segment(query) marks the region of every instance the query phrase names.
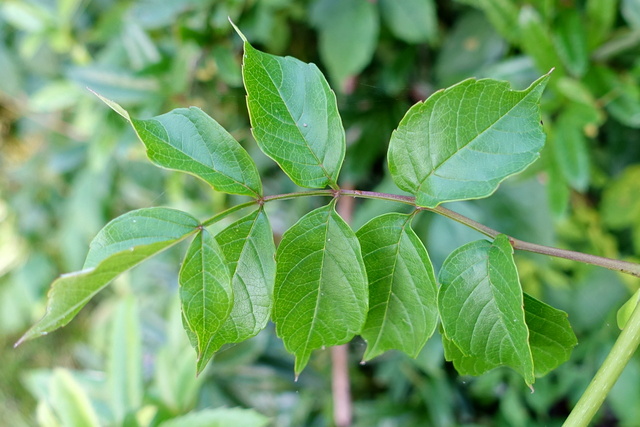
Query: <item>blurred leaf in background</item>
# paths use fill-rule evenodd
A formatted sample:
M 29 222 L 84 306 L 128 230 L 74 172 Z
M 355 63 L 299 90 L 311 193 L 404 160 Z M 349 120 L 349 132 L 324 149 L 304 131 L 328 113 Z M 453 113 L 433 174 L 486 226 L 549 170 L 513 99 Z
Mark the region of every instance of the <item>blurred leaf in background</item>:
M 270 53 L 290 55 L 317 64 L 335 90 L 346 137 L 347 152 L 339 183 L 361 189 L 393 192 L 385 157 L 390 136 L 409 107 L 440 89 L 469 77 L 505 79 L 520 91 L 554 67 L 542 100 L 544 129 L 549 138 L 539 160 L 523 174 L 504 182 L 491 199 L 452 204 L 451 208 L 518 238 L 615 258 L 640 260 L 640 218 L 637 194 L 640 158 L 640 8 L 634 0 L 536 1 L 504 0 L 459 1 L 273 0 L 98 0 L 6 0 L 0 3 L 0 322 L 0 412 L 6 425 L 176 425 L 183 423 L 258 425 L 268 422 L 280 426 L 327 425 L 331 420 L 329 352 L 318 352 L 296 384 L 293 380 L 293 362 L 270 327 L 247 342 L 223 350 L 200 376 L 195 377 L 195 361 L 183 329 L 177 300 L 178 256 L 187 249 L 181 245 L 116 280 L 115 285 L 82 310 L 77 321 L 54 334 L 13 350 L 10 345 L 43 313 L 47 285 L 61 272 L 80 269 L 92 238 L 106 222 L 129 210 L 161 206 L 186 210 L 201 220 L 234 204 L 239 196 L 222 195 L 195 178 L 151 166 L 128 123 L 100 104 L 86 86 L 123 105 L 135 118 L 148 119 L 178 107 L 198 106 L 227 130 L 254 158 L 266 195 L 298 189 L 259 150 L 251 137 L 240 69 L 242 42 L 232 31 L 228 16 L 239 26 L 252 44 Z M 350 344 L 355 425 L 559 425 L 603 359 L 618 333 L 615 313 L 638 290 L 639 282 L 590 267 L 518 252 L 514 257 L 525 292 L 566 312 L 580 342 L 567 363 L 536 381 L 533 395 L 515 374 L 501 368 L 477 378 L 459 377 L 445 360 L 439 337 L 431 338 L 415 359 L 391 351 L 359 365 L 366 347 L 358 337 Z M 425 212 L 413 222 L 418 236 L 424 241 L 437 273 L 453 248 L 478 239 L 477 233 Z M 635 391 L 640 363 L 635 357 L 614 390 L 598 423 L 633 425 L 637 417 Z M 298 199 L 266 206 L 277 242 L 291 225 L 317 205 L 317 201 Z M 354 230 L 378 214 L 403 209 L 380 200 L 356 203 Z M 217 233 L 240 217 L 221 222 Z

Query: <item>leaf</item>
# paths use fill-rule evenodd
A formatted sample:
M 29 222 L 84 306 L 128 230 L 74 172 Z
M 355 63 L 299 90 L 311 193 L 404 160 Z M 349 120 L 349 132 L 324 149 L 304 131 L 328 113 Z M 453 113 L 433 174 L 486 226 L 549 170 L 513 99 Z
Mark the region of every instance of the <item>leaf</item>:
M 584 133 L 584 129 L 587 124 L 583 112 L 584 108 L 574 104 L 574 106 L 566 108 L 561 112 L 556 120 L 553 144 L 555 159 L 559 167 L 560 171 L 568 183 L 575 189 L 579 191 L 584 192 L 588 187 L 590 179 L 590 163 L 588 142 Z
M 572 350 L 577 344 L 577 340 L 569 323 L 567 313 L 557 309 L 524 293 L 524 306 L 526 323 L 529 330 L 529 343 L 531 348 L 536 376 L 540 377 L 545 375 L 569 359 Z
M 415 358 L 435 329 L 437 321 L 437 295 L 436 282 L 431 262 L 424 246 L 410 226 L 413 215 L 391 213 L 374 218 L 362 227 L 356 234 L 360 242 L 364 262 L 369 282 L 369 310 L 366 323 L 361 334 L 368 344 L 363 360 L 369 360 L 388 350 L 395 349 L 402 351 Z
M 264 211 L 260 209 L 248 215 L 227 227 L 215 237 L 223 253 L 232 276 L 232 286 L 234 297 L 233 307 L 229 316 L 214 336 L 205 352 L 205 356 L 214 353 L 227 343 L 237 343 L 254 336 L 266 326 L 271 312 L 276 266 L 274 256 L 276 251 L 270 224 Z
M 256 198 L 262 197 L 262 186 L 258 170 L 250 156 L 234 138 L 218 123 L 197 107 L 175 109 L 168 113 L 145 120 L 134 119 L 120 106 L 114 102 L 96 94 L 101 100 L 131 123 L 139 138 L 145 145 L 149 159 L 155 164 L 164 168 L 186 172 L 200 178 L 212 186 L 215 190 L 232 194 L 244 195 Z
M 286 349 L 296 356 L 295 369 L 296 375 L 300 373 L 307 363 L 313 350 L 346 343 L 362 330 L 365 323 L 368 306 L 367 278 L 358 240 L 353 232 L 340 216 L 334 211 L 335 201 L 328 205 L 314 210 L 304 216 L 284 234 L 276 253 L 276 275 L 273 319 L 276 324 L 277 335 L 283 339 Z
M 589 29 L 587 34 L 588 38 L 589 46 L 592 49 L 598 46 L 610 36 L 611 31 L 616 19 L 618 8 L 618 0 L 587 0 L 585 9 L 586 15 L 586 20 L 585 27 Z
M 279 57 L 258 51 L 245 41 L 244 46 L 243 76 L 247 97 L 247 102 L 253 134 L 261 150 L 279 164 L 283 171 L 299 186 L 310 188 L 322 188 L 328 185 L 337 189 L 337 179 L 345 154 L 345 134 L 338 111 L 335 95 L 331 90 L 319 69 L 313 64 L 307 64 L 290 57 Z
M 197 356 L 197 372 L 201 373 L 213 354 L 209 354 L 207 350 L 215 335 L 228 317 L 233 305 L 233 294 L 231 284 L 231 278 L 221 250 L 213 236 L 203 228 L 195 237 L 186 254 L 179 274 L 180 290 L 180 297 L 184 322 L 195 338 Z
M 464 3 L 478 8 L 482 10 L 492 25 L 500 34 L 504 38 L 515 44 L 519 39 L 518 14 L 518 8 L 512 0 L 460 0 Z
M 531 349 L 529 345 L 529 334 L 525 320 L 522 291 L 512 254 L 513 250 L 506 235 L 498 235 L 493 243 L 483 240 L 472 242 L 457 249 L 445 260 L 439 275 L 440 288 L 438 296 L 438 305 L 445 338 L 445 348 L 459 356 L 465 356 L 464 366 L 466 371 L 476 372 L 489 370 L 499 366 L 510 366 L 522 375 L 529 386 L 534 382 L 534 369 Z
M 433 0 L 406 0 L 402 1 L 388 0 L 380 0 L 380 7 L 381 15 L 390 29 L 396 37 L 408 43 L 434 42 L 437 37 L 438 24 L 436 10 Z
M 626 228 L 635 224 L 640 224 L 640 199 L 637 194 L 640 194 L 640 165 L 634 165 L 626 167 L 622 174 L 611 181 L 604 189 L 602 200 L 601 211 L 604 223 L 609 227 L 617 230 Z
M 588 59 L 587 33 L 586 28 L 580 13 L 577 9 L 567 9 L 560 14 L 557 18 L 557 24 L 553 40 L 556 47 L 555 51 L 562 60 L 568 71 L 574 76 L 581 77 L 585 72 L 588 66 L 589 57 Z
M 626 325 L 633 312 L 640 301 L 640 289 L 634 293 L 634 295 L 618 310 L 616 318 L 618 327 L 622 330 Z
M 590 66 L 590 69 L 585 78 L 585 82 L 590 88 L 596 97 L 606 97 L 605 109 L 611 116 L 624 125 L 634 128 L 640 128 L 640 92 L 635 77 L 623 74 L 618 74 L 608 67 L 598 66 Z
M 622 0 L 621 8 L 621 13 L 625 20 L 631 28 L 636 29 L 640 29 L 640 1 L 636 0 Z
M 518 20 L 520 35 L 520 45 L 523 51 L 531 57 L 539 71 L 543 72 L 555 68 L 554 74 L 559 77 L 565 74 L 563 63 L 558 55 L 558 51 L 554 44 L 548 27 L 539 14 L 533 7 L 526 5 L 521 8 Z
M 402 189 L 415 195 L 417 205 L 433 208 L 442 202 L 486 197 L 495 191 L 500 182 L 509 176 L 520 172 L 537 159 L 545 139 L 540 122 L 538 102 L 549 75 L 540 78 L 524 91 L 510 90 L 508 83 L 486 79 L 480 80 L 469 79 L 442 91 L 438 91 L 425 101 L 417 103 L 409 110 L 392 135 L 388 154 L 389 168 L 396 184 Z
M 50 332 L 67 324 L 87 302 L 117 276 L 152 256 L 182 240 L 196 231 L 199 226 L 198 221 L 190 215 L 181 211 L 167 208 L 146 208 L 129 212 L 113 220 L 104 227 L 92 241 L 83 270 L 63 275 L 54 281 L 49 291 L 46 314 L 21 337 L 16 346 L 25 341 Z
M 359 74 L 370 62 L 375 51 L 378 37 L 379 27 L 377 11 L 374 3 L 366 0 L 353 0 L 349 1 L 335 0 L 316 0 L 313 4 L 310 11 L 310 21 L 318 29 L 320 57 L 327 68 L 332 81 L 339 87 L 343 88 L 347 78 Z
M 269 419 L 261 414 L 251 409 L 233 408 L 218 408 L 214 409 L 207 409 L 196 411 L 161 422 L 159 427 L 180 427 L 184 426 L 195 427 L 225 427 L 229 426 L 240 427 L 262 427 L 268 425 Z
M 100 426 L 98 417 L 85 390 L 84 391 L 68 370 L 57 367 L 54 371 L 49 383 L 49 393 L 51 406 L 60 419 L 63 426 L 77 426 L 96 427 Z

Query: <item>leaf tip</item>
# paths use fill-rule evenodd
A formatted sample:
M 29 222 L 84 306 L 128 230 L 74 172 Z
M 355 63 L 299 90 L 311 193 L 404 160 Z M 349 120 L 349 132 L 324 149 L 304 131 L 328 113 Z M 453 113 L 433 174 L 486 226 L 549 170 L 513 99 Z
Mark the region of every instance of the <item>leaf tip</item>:
M 228 19 L 230 23 L 236 32 L 240 37 L 243 41 L 243 42 L 248 43 L 248 41 L 244 35 L 231 19 L 231 17 L 228 17 Z
M 87 89 L 113 110 L 124 118 L 131 123 L 131 119 L 128 113 L 125 109 L 115 102 L 101 95 L 95 91 L 88 87 Z

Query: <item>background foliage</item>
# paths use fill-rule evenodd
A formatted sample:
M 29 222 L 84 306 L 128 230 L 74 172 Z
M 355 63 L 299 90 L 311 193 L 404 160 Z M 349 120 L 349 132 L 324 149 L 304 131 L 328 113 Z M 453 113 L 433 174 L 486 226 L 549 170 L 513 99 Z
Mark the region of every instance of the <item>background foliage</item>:
M 202 219 L 234 203 L 233 197 L 211 192 L 205 184 L 182 174 L 152 167 L 128 124 L 99 103 L 85 88 L 90 87 L 142 118 L 190 105 L 200 107 L 233 133 L 257 162 L 267 195 L 297 189 L 258 149 L 250 134 L 240 70 L 241 41 L 226 20 L 230 16 L 253 44 L 266 51 L 316 63 L 327 74 L 336 93 L 347 136 L 347 152 L 340 185 L 384 191 L 392 187 L 384 158 L 389 138 L 407 108 L 439 89 L 471 76 L 506 79 L 518 90 L 555 67 L 542 100 L 547 143 L 542 158 L 523 174 L 505 182 L 491 199 L 449 204 L 451 208 L 518 238 L 636 262 L 640 257 L 640 62 L 640 2 L 633 0 L 535 1 L 331 0 L 136 0 L 6 0 L 0 4 L 0 255 L 0 413 L 8 425 L 155 425 L 208 408 L 245 406 L 270 417 L 274 425 L 331 425 L 329 352 L 318 353 L 298 381 L 293 383 L 293 362 L 270 328 L 255 338 L 221 353 L 201 376 L 196 378 L 193 352 L 181 328 L 177 297 L 177 258 L 186 248 L 167 252 L 121 278 L 64 329 L 12 351 L 11 346 L 31 322 L 41 317 L 48 284 L 61 272 L 80 269 L 91 237 L 110 219 L 129 210 L 160 205 L 187 210 Z M 524 291 L 567 312 L 579 341 L 568 363 L 536 382 L 533 395 L 516 374 L 501 368 L 479 378 L 460 377 L 443 361 L 440 341 L 433 338 L 415 360 L 397 353 L 386 353 L 361 367 L 364 343 L 353 341 L 351 372 L 357 425 L 450 425 L 559 425 L 597 369 L 618 333 L 615 312 L 638 288 L 638 282 L 601 269 L 517 252 L 516 257 Z M 610 396 L 598 422 L 632 425 L 640 418 L 640 361 L 636 355 Z M 419 237 L 427 243 L 436 272 L 452 249 L 481 236 L 443 218 L 424 215 L 414 224 Z M 266 206 L 277 237 L 318 202 L 299 199 Z M 356 230 L 372 217 L 398 207 L 385 202 L 368 201 L 357 204 L 352 226 Z

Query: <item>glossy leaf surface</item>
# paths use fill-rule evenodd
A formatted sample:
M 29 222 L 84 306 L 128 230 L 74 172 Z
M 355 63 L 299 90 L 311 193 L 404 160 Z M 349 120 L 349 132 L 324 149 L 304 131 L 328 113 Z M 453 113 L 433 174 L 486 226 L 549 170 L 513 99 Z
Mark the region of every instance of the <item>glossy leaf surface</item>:
M 285 173 L 299 186 L 310 188 L 337 187 L 337 179 L 345 154 L 345 135 L 337 107 L 335 95 L 328 85 L 320 70 L 313 64 L 308 64 L 291 57 L 280 57 L 260 52 L 245 41 L 244 48 L 243 76 L 247 95 L 247 103 L 254 137 L 262 151 L 278 163 Z
M 45 334 L 65 325 L 74 317 L 87 302 L 117 276 L 152 256 L 178 242 L 196 231 L 199 224 L 197 220 L 188 214 L 177 210 L 165 208 L 147 208 L 129 212 L 108 223 L 98 234 L 91 244 L 83 270 L 63 275 L 54 281 L 49 290 L 47 308 L 44 317 L 28 330 L 18 343 Z
M 534 370 L 532 354 L 529 344 L 529 334 L 524 315 L 523 298 L 517 271 L 513 259 L 513 250 L 506 235 L 499 235 L 493 243 L 483 240 L 472 242 L 457 249 L 445 260 L 439 275 L 440 288 L 438 298 L 438 304 L 445 338 L 463 355 L 468 358 L 474 369 L 501 366 L 510 366 L 522 375 L 528 385 L 534 383 Z
M 373 218 L 356 233 L 360 243 L 369 282 L 369 311 L 364 329 L 361 334 L 368 344 L 363 359 L 369 360 L 388 350 L 395 349 L 402 351 L 415 358 L 428 338 L 433 334 L 437 320 L 437 294 L 436 283 L 432 265 L 424 246 L 410 226 L 412 215 L 392 213 Z
M 194 334 L 198 359 L 198 373 L 202 370 L 212 355 L 207 351 L 214 336 L 228 317 L 233 304 L 233 294 L 229 272 L 221 250 L 213 236 L 207 230 L 201 230 L 194 238 L 185 256 L 179 275 L 180 287 L 180 297 L 184 323 L 190 332 Z
M 96 94 L 101 100 L 131 123 L 139 138 L 145 145 L 149 159 L 160 167 L 186 172 L 202 179 L 218 191 L 254 197 L 260 197 L 262 193 L 262 186 L 259 174 L 255 164 L 243 147 L 218 123 L 197 107 L 175 109 L 168 113 L 146 120 L 134 119 L 117 103 Z
M 265 327 L 271 314 L 273 289 L 275 278 L 275 248 L 271 227 L 264 211 L 260 209 L 231 224 L 215 237 L 227 262 L 232 276 L 232 285 L 234 296 L 234 304 L 229 317 L 213 338 L 209 351 L 217 351 L 223 344 L 240 342 L 255 335 Z
M 368 309 L 367 278 L 359 244 L 355 234 L 336 212 L 333 203 L 314 210 L 303 217 L 284 234 L 276 254 L 277 263 L 273 319 L 276 324 L 276 333 L 282 338 L 287 349 L 296 356 L 295 370 L 298 375 L 306 365 L 313 350 L 346 343 L 362 330 Z
M 494 192 L 502 180 L 523 170 L 537 159 L 545 140 L 541 125 L 538 102 L 549 76 L 543 76 L 524 91 L 513 91 L 508 83 L 492 80 L 467 80 L 434 94 L 424 102 L 417 103 L 408 111 L 391 137 L 388 155 L 389 168 L 396 184 L 402 189 L 415 195 L 419 206 L 434 207 L 443 202 L 486 197 Z

